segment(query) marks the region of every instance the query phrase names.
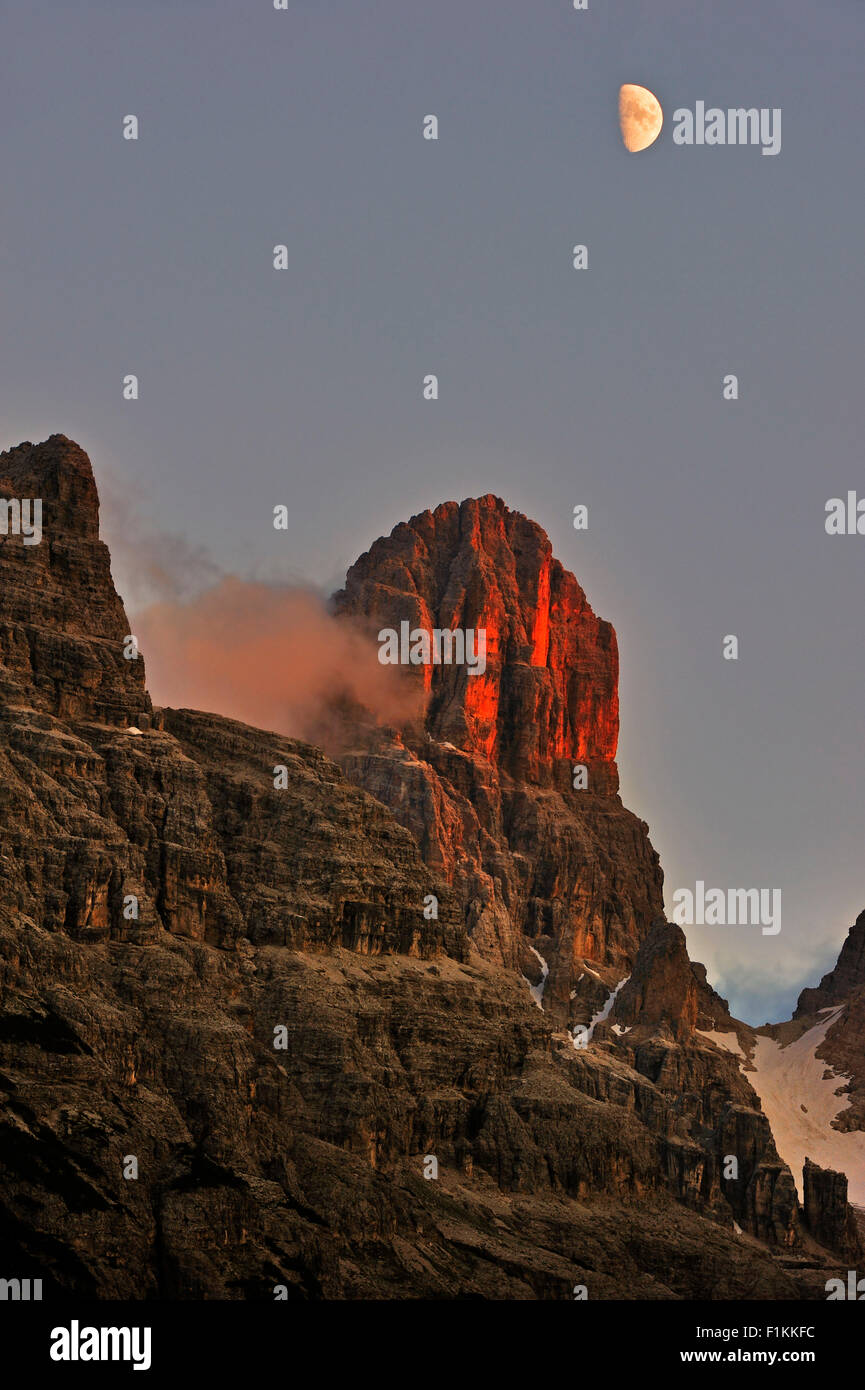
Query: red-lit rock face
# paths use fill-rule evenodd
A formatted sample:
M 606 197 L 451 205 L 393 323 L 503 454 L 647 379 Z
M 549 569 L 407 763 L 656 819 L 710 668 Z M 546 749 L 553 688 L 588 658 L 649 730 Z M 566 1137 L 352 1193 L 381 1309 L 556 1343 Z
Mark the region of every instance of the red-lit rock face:
M 549 966 L 542 1006 L 556 1020 L 586 1021 L 630 968 L 652 920 L 662 911 L 661 872 L 644 824 L 623 808 L 617 794 L 618 654 L 614 629 L 595 615 L 577 581 L 552 556 L 550 542 L 539 526 L 490 495 L 422 513 L 378 541 L 353 566 L 335 603 L 338 612 L 366 618 L 373 633 L 408 622 L 411 628 L 486 630 L 486 670 L 472 676 L 466 666 L 432 665 L 416 672 L 430 693 L 424 725 L 358 742 L 342 759 L 349 776 L 387 805 L 413 834 L 429 866 L 441 873 L 460 901 L 477 950 L 520 971 L 536 983 L 541 974 L 536 951 Z M 574 764 L 586 765 L 588 789 L 573 786 Z
M 486 631 L 486 672 L 472 676 L 466 666 L 439 665 L 423 668 L 422 676 L 430 693 L 426 727 L 431 737 L 488 760 L 515 779 L 565 789 L 570 786 L 574 761 L 588 766 L 590 789 L 607 794 L 617 791 L 615 756 L 618 733 L 618 653 L 614 629 L 595 615 L 578 583 L 552 556 L 550 542 L 541 528 L 490 495 L 458 504 L 450 502 L 395 528 L 390 537 L 379 540 L 352 568 L 337 604 L 341 611 L 367 615 L 376 627 L 395 627 L 405 619 L 414 627 Z

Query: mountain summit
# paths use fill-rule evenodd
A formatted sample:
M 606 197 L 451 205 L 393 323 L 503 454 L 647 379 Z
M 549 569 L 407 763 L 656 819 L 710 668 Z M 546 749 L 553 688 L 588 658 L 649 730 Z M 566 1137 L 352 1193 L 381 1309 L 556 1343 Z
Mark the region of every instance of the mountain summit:
M 353 565 L 335 602 L 338 613 L 366 621 L 372 634 L 386 629 L 486 631 L 486 670 L 473 676 L 464 665 L 430 665 L 417 673 L 429 692 L 425 722 L 376 739 L 374 748 L 352 749 L 341 760 L 350 778 L 385 803 L 413 834 L 429 867 L 443 874 L 463 905 L 474 945 L 486 958 L 520 970 L 541 995 L 544 1010 L 560 1024 L 587 1023 L 630 969 L 653 921 L 663 914 L 662 873 L 645 824 L 623 807 L 618 795 L 618 652 L 614 628 L 594 613 L 577 581 L 555 558 L 543 529 L 490 494 L 421 513 L 379 540 Z
M 486 669 L 482 675 L 469 675 L 465 665 L 429 665 L 421 674 L 430 696 L 425 729 L 435 742 L 450 742 L 467 755 L 485 759 L 501 773 L 523 782 L 570 791 L 574 762 L 586 764 L 591 793 L 613 795 L 618 789 L 615 755 L 619 728 L 617 642 L 612 626 L 595 615 L 575 578 L 553 557 L 551 543 L 542 528 L 491 495 L 458 503 L 448 502 L 395 527 L 389 537 L 379 539 L 349 570 L 345 587 L 336 598 L 337 611 L 364 615 L 374 628 L 395 627 L 407 620 L 412 628 L 484 631 L 486 636 Z
M 578 1285 L 592 1298 L 818 1298 L 860 1253 L 842 1173 L 805 1163 L 804 1205 L 748 1077 L 747 1048 L 784 1049 L 735 1023 L 661 910 L 661 872 L 644 824 L 621 806 L 615 777 L 616 639 L 551 555 L 544 533 L 494 498 L 443 506 L 382 539 L 353 568 L 337 604 L 347 617 L 386 626 L 490 624 L 490 661 L 482 675 L 444 668 L 416 674 L 429 685 L 425 721 L 375 733 L 360 719 L 341 767 L 317 747 L 215 715 L 152 707 L 98 530 L 98 500 L 87 455 L 62 435 L 0 455 L 0 491 L 14 520 L 24 499 L 43 503 L 39 542 L 9 527 L 0 545 L 0 1226 L 8 1272 L 43 1280 L 46 1298 L 572 1298 Z M 588 768 L 588 785 L 574 786 L 574 764 Z
M 0 542 L 0 699 L 9 706 L 27 706 L 59 717 L 90 718 L 113 726 L 148 722 L 151 705 L 145 689 L 144 662 L 123 655 L 129 624 L 111 579 L 109 551 L 99 538 L 99 501 L 90 460 L 80 447 L 59 433 L 39 445 L 24 443 L 0 455 L 0 495 L 17 501 L 39 499 L 42 517 L 42 540 L 30 546 L 12 533 Z

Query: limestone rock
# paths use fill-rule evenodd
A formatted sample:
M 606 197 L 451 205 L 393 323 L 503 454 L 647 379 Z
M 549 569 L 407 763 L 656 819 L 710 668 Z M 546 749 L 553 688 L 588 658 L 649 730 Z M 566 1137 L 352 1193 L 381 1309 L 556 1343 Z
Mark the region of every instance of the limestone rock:
M 111 580 L 109 554 L 98 533 L 98 498 L 89 460 L 81 449 L 62 435 L 55 435 L 41 445 L 23 444 L 0 455 L 0 497 L 42 502 L 42 541 L 28 546 L 21 535 L 0 537 L 0 698 L 6 706 L 23 707 L 74 720 L 91 720 L 116 726 L 147 725 L 151 705 L 145 689 L 144 661 L 124 656 L 125 637 L 133 635 Z
M 803 1174 L 804 1190 L 804 1219 L 814 1238 L 824 1246 L 851 1260 L 860 1259 L 864 1253 L 853 1212 L 847 1202 L 847 1179 L 844 1174 L 821 1168 L 806 1157 Z
M 650 931 L 660 896 L 660 872 L 641 823 L 622 809 L 615 789 L 615 642 L 547 552 L 538 530 L 491 499 L 406 528 L 379 581 L 362 561 L 371 613 L 392 589 L 396 615 L 413 583 L 429 612 L 494 625 L 499 651 L 480 703 L 457 683 L 435 690 L 429 730 L 394 732 L 346 761 L 360 789 L 320 749 L 213 715 L 150 708 L 141 663 L 122 657 L 127 622 L 98 533 L 98 503 L 88 460 L 76 446 L 60 437 L 2 455 L 5 486 L 45 500 L 45 539 L 28 550 L 15 536 L 0 543 L 0 1226 L 8 1271 L 44 1280 L 46 1297 L 274 1299 L 406 1297 L 572 1300 L 575 1283 L 597 1298 L 819 1298 L 839 1259 L 817 1244 L 806 1268 L 787 1259 L 802 1241 L 795 1190 L 737 1062 L 698 1032 L 723 1011 L 673 929 Z M 634 982 L 583 1051 L 557 1021 L 603 1002 L 630 969 Z M 579 752 L 594 770 L 597 786 L 578 806 L 567 792 L 566 765 Z M 530 943 L 551 963 L 539 1010 L 519 970 L 544 978 Z M 825 1203 L 819 1230 L 835 1241 L 838 1204 Z M 743 1160 L 732 1185 L 722 1171 L 728 1152 Z M 474 568 L 463 532 L 486 556 Z M 423 915 L 427 896 L 438 897 L 438 916 Z
M 365 621 L 374 634 L 385 628 L 486 632 L 486 670 L 472 676 L 466 665 L 432 664 L 416 670 L 428 697 L 424 725 L 373 735 L 344 751 L 341 761 L 350 778 L 389 806 L 399 821 L 411 831 L 427 863 L 448 880 L 464 910 L 473 945 L 486 958 L 519 970 L 531 980 L 539 955 L 549 968 L 542 1003 L 556 1024 L 582 1022 L 603 995 L 604 981 L 627 974 L 652 920 L 662 911 L 662 875 L 644 823 L 625 809 L 618 795 L 618 652 L 614 629 L 595 615 L 578 583 L 552 555 L 550 542 L 540 527 L 489 494 L 422 513 L 380 540 L 352 567 L 334 603 L 338 612 Z M 574 789 L 574 766 L 587 769 L 587 789 Z

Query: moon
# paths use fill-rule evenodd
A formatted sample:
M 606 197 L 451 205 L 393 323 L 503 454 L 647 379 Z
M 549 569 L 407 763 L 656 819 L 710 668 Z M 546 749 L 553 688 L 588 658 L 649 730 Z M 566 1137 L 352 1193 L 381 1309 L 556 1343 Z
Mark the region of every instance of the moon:
M 638 152 L 650 146 L 658 138 L 663 124 L 663 113 L 660 103 L 651 91 L 644 87 L 632 84 L 622 84 L 619 94 L 619 117 L 622 136 L 626 149 L 631 152 Z

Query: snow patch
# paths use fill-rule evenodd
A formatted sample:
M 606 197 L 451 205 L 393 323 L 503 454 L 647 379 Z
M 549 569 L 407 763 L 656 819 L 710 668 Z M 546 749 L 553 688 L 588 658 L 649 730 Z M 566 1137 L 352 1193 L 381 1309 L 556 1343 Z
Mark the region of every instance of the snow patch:
M 824 1081 L 824 1073 L 832 1070 L 830 1063 L 815 1056 L 828 1031 L 846 1005 L 821 1010 L 822 1019 L 799 1038 L 783 1047 L 774 1039 L 758 1034 L 752 1061 L 756 1071 L 745 1074 L 759 1097 L 770 1124 L 780 1156 L 791 1168 L 799 1195 L 802 1200 L 802 1170 L 806 1156 L 821 1166 L 846 1173 L 848 1180 L 848 1200 L 858 1205 L 865 1205 L 865 1133 L 859 1131 L 841 1132 L 831 1128 L 831 1121 L 852 1104 L 849 1097 L 835 1094 L 850 1078 L 837 1074 Z
M 532 985 L 526 976 L 522 976 L 529 988 L 536 1005 L 543 1011 L 543 1005 L 542 1000 L 545 987 L 549 972 L 549 967 L 547 963 L 537 950 L 530 946 L 529 949 L 536 958 L 540 964 L 542 969 L 542 977 L 540 981 L 537 985 Z
M 597 1024 L 606 1020 L 612 1009 L 619 992 L 630 977 L 629 975 L 622 979 L 608 997 L 602 1009 L 593 1016 L 589 1025 L 587 1035 L 586 1042 L 591 1041 Z M 575 1039 L 575 1047 L 577 1046 Z
M 740 1046 L 736 1032 L 722 1034 L 718 1032 L 695 1029 L 695 1031 L 729 1052 L 737 1055 L 744 1060 L 745 1055 Z

